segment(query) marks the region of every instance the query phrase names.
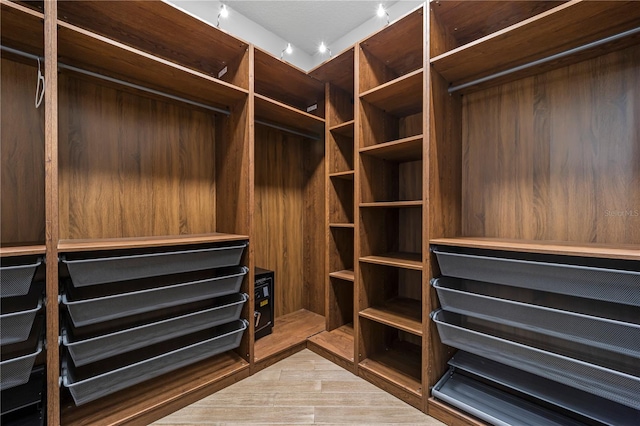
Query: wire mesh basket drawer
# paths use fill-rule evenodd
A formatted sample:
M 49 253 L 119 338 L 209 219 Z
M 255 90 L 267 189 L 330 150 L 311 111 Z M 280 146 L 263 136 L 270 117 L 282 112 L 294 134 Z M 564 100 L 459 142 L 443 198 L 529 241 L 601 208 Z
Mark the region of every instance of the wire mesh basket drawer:
M 239 319 L 243 305 L 248 299 L 247 294 L 236 294 L 225 299 L 222 305 L 211 308 L 174 317 L 103 335 L 82 340 L 74 341 L 71 333 L 63 328 L 63 344 L 67 349 L 76 366 L 80 366 L 160 342 Z
M 72 366 L 68 362 L 63 365 L 62 377 L 64 386 L 68 388 L 76 404 L 80 405 L 161 375 L 235 348 L 239 346 L 243 334 L 248 325 L 247 321 L 239 320 L 219 327 L 219 334 L 212 338 L 193 344 L 101 374 L 81 380 L 75 380 Z
M 113 282 L 125 281 L 142 278 L 224 267 L 239 265 L 242 254 L 247 244 L 243 243 L 238 245 L 200 249 L 122 256 L 82 259 L 71 259 L 67 257 L 60 259 L 67 267 L 74 286 L 80 287 Z
M 640 359 L 640 324 L 629 323 L 526 303 L 493 297 L 478 292 L 491 288 L 491 286 L 481 282 L 466 282 L 453 278 L 438 278 L 431 281 L 436 290 L 441 305 L 444 310 L 469 316 L 482 318 L 556 337 L 576 342 Z
M 436 324 L 442 343 L 505 364 L 596 395 L 636 409 L 640 409 L 640 377 L 630 374 L 604 367 L 538 348 L 487 334 L 460 326 L 463 317 L 457 314 L 440 310 L 432 312 L 431 317 Z
M 0 408 L 3 415 L 19 410 L 32 405 L 42 404 L 45 391 L 45 373 L 44 366 L 35 366 L 31 372 L 27 383 L 17 386 L 12 388 L 10 392 L 2 392 L 1 397 Z
M 437 248 L 432 251 L 436 254 L 442 275 L 532 289 L 636 306 L 640 306 L 640 272 L 556 263 L 447 252 Z
M 42 308 L 42 300 L 38 300 L 37 304 L 34 308 L 0 315 L 0 344 L 4 345 L 22 342 L 28 339 L 37 313 Z
M 34 352 L 8 359 L 0 361 L 0 390 L 3 391 L 27 383 L 29 379 L 36 358 L 42 351 L 42 341 L 38 340 L 37 346 Z
M 61 295 L 61 302 L 67 309 L 74 325 L 80 327 L 113 319 L 120 318 L 164 308 L 231 294 L 239 292 L 243 278 L 249 270 L 245 267 L 235 269 L 236 273 L 205 279 L 138 291 L 82 300 L 70 300 L 67 294 Z
M 454 371 L 449 371 L 438 381 L 432 390 L 432 395 L 437 398 L 490 424 L 504 426 L 514 425 L 529 426 L 576 426 L 585 425 L 583 423 L 536 404 L 523 398 L 514 395 Z
M 26 295 L 29 291 L 34 276 L 37 268 L 43 263 L 40 259 L 36 263 L 23 265 L 9 266 L 4 266 L 0 267 L 0 295 L 2 298 Z

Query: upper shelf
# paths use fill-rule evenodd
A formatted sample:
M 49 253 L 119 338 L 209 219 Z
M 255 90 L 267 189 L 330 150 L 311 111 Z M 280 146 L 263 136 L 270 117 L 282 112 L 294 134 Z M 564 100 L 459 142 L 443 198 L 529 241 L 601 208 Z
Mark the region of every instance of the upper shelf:
M 282 126 L 286 128 L 314 138 L 320 138 L 324 131 L 325 119 L 304 112 L 285 104 L 256 93 L 255 96 L 255 114 L 257 121 L 263 121 L 267 123 Z
M 467 44 L 435 57 L 431 59 L 431 66 L 448 81 L 457 85 L 539 60 L 638 27 L 640 20 L 640 8 L 637 1 L 617 1 L 613 2 L 601 1 L 573 0 Z M 568 59 L 554 62 L 551 66 L 558 66 L 569 63 Z M 576 56 L 573 60 L 585 58 L 585 53 Z M 606 53 L 608 49 L 597 49 L 598 54 Z M 510 77 L 525 76 L 527 71 Z M 548 64 L 544 69 L 550 69 Z
M 324 83 L 308 75 L 303 71 L 261 50 L 256 47 L 254 60 L 255 86 L 255 93 L 288 105 L 302 112 L 308 112 L 316 116 L 324 118 Z
M 309 75 L 323 82 L 329 82 L 347 92 L 353 94 L 354 92 L 354 74 L 353 70 L 354 66 L 354 47 L 351 47 L 326 61 L 310 71 Z
M 12 2 L 5 0 L 1 0 L 0 20 L 1 44 L 4 46 L 19 50 L 35 55 L 42 56 L 44 53 L 44 17 L 42 13 Z
M 360 95 L 361 99 L 374 105 L 380 109 L 397 116 L 406 116 L 420 112 L 422 108 L 423 81 L 424 77 L 423 69 L 421 68 L 365 92 Z
M 217 77 L 226 66 L 228 71 L 220 78 L 225 81 L 233 81 L 238 86 L 248 89 L 248 67 L 238 70 L 241 60 L 248 48 L 248 44 L 222 31 L 210 24 L 166 2 L 158 0 L 130 0 L 126 1 L 58 1 L 59 19 L 127 45 L 211 76 Z M 232 78 L 237 72 L 246 74 L 245 78 Z
M 430 240 L 430 245 L 441 245 L 485 249 L 559 255 L 588 257 L 622 259 L 627 260 L 640 260 L 640 245 L 596 244 L 585 244 L 557 241 L 518 240 L 510 239 L 486 238 L 466 238 L 443 238 Z
M 420 160 L 423 156 L 423 135 L 421 134 L 415 136 L 369 146 L 360 149 L 359 153 L 370 155 L 379 158 L 398 162 Z
M 248 240 L 249 236 L 220 233 L 211 233 L 209 234 L 201 234 L 151 237 L 139 237 L 100 239 L 61 240 L 58 245 L 59 252 L 76 252 L 143 248 L 203 244 Z
M 354 136 L 355 120 L 349 120 L 349 121 L 330 127 L 329 130 L 334 133 L 353 138 Z
M 430 7 L 433 15 L 447 35 L 455 40 L 455 47 L 466 44 L 553 8 L 567 1 L 520 0 L 516 1 L 497 1 L 493 0 L 487 1 L 478 0 L 472 1 L 459 1 L 449 0 L 445 1 L 431 0 Z M 435 52 L 436 55 L 444 52 Z
M 0 247 L 0 257 L 13 257 L 18 256 L 37 255 L 41 255 L 45 254 L 46 250 L 46 245 L 27 245 L 25 246 L 6 246 Z
M 238 101 L 246 98 L 248 91 L 194 70 L 182 66 L 64 22 L 58 20 L 58 50 L 60 63 L 96 73 L 192 100 L 207 105 L 227 110 Z

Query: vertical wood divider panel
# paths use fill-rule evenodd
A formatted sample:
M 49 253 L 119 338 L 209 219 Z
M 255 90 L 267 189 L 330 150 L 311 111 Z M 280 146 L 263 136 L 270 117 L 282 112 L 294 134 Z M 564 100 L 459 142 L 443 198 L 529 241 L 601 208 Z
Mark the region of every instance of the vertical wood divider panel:
M 331 133 L 329 129 L 335 124 L 335 117 L 333 105 L 331 101 L 331 83 L 325 82 L 325 116 L 326 120 L 325 127 L 325 176 L 324 197 L 325 201 L 324 212 L 324 241 L 325 263 L 323 280 L 324 284 L 324 303 L 325 329 L 329 331 L 335 328 L 336 322 L 334 311 L 334 304 L 332 303 L 331 280 L 329 274 L 331 272 L 331 231 L 329 227 L 331 206 L 330 196 L 331 192 L 331 180 L 329 176 L 333 162 L 333 151 L 331 145 L 333 141 Z
M 361 299 L 361 266 L 359 260 L 361 256 L 361 249 L 360 245 L 361 235 L 361 223 L 360 210 L 359 206 L 362 201 L 360 188 L 361 184 L 360 157 L 360 140 L 362 137 L 362 123 L 360 103 L 359 99 L 361 90 L 360 85 L 360 45 L 358 42 L 354 48 L 354 144 L 353 162 L 354 172 L 354 239 L 353 243 L 354 253 L 354 261 L 353 265 L 354 275 L 353 289 L 354 307 L 354 374 L 359 375 L 359 362 L 363 359 L 361 335 L 362 334 L 360 312 L 362 304 Z
M 58 342 L 59 328 L 58 299 L 58 255 L 57 248 L 59 237 L 58 202 L 58 80 L 57 57 L 57 1 L 46 1 L 44 5 L 45 75 L 45 199 L 46 268 L 46 342 L 47 410 L 47 425 L 60 425 L 60 399 L 59 376 L 60 367 Z
M 430 300 L 429 296 L 430 288 L 429 261 L 429 193 L 431 183 L 429 177 L 429 131 L 430 103 L 429 76 L 430 67 L 429 22 L 429 3 L 425 3 L 423 7 L 422 22 L 423 51 L 422 56 L 423 63 L 422 86 L 422 175 L 421 198 L 422 202 L 421 217 L 422 221 L 420 225 L 422 239 L 421 252 L 422 256 L 421 289 L 421 305 L 422 333 L 421 340 L 422 354 L 421 358 L 422 402 L 422 411 L 428 412 L 428 399 L 430 395 L 429 377 L 430 347 L 429 334 L 430 316 Z
M 249 306 L 247 319 L 250 323 L 248 337 L 249 335 L 249 356 L 251 375 L 254 371 L 254 365 L 255 323 L 254 319 L 255 296 L 254 292 L 256 259 L 255 258 L 255 189 L 255 104 L 254 100 L 255 86 L 255 48 L 251 44 L 248 49 L 248 87 L 249 91 L 248 104 L 248 115 L 246 124 L 248 131 L 247 139 L 248 147 L 248 166 L 249 190 L 247 202 L 248 204 L 248 220 L 247 227 L 250 237 L 250 243 L 247 249 L 249 272 L 246 279 L 249 279 Z

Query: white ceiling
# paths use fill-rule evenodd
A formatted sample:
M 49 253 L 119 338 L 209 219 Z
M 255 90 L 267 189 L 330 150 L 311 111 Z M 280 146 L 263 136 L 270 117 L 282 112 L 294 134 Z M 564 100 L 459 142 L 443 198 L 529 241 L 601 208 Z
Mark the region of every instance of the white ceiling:
M 375 16 L 377 7 L 381 3 L 387 8 L 398 1 L 362 0 L 351 1 L 331 0 L 291 0 L 283 1 L 261 0 L 223 0 L 232 11 L 236 11 L 310 55 L 314 55 L 317 51 L 320 42 L 330 45 L 366 21 Z

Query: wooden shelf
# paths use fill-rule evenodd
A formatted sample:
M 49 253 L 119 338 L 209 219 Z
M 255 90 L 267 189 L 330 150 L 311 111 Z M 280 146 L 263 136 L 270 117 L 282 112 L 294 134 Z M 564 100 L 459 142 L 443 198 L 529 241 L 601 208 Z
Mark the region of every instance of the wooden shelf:
M 348 180 L 353 180 L 355 172 L 352 170 L 348 170 L 350 171 L 347 171 L 331 173 L 329 175 L 330 178 L 336 178 Z
M 8 246 L 0 247 L 0 257 L 4 258 L 7 257 L 25 256 L 32 255 L 44 255 L 46 251 L 46 245 L 25 245 L 23 246 Z
M 265 362 L 270 358 L 287 351 L 291 349 L 303 349 L 306 344 L 306 340 L 310 337 L 325 330 L 325 318 L 322 316 L 304 309 L 276 318 L 272 334 L 266 336 L 256 341 L 254 347 L 254 363 Z
M 354 282 L 354 271 L 351 269 L 346 269 L 348 270 L 343 270 L 329 273 L 329 277 L 340 279 L 346 281 Z
M 262 95 L 255 93 L 255 115 L 257 120 L 261 120 L 273 124 L 285 127 L 301 133 L 309 135 L 309 137 L 320 138 L 324 132 L 325 120 L 323 119 Z
M 246 53 L 248 44 L 204 21 L 164 1 L 154 0 L 150 1 L 128 1 L 115 3 L 102 1 L 64 1 L 58 3 L 58 16 L 64 21 L 128 45 L 170 61 L 215 77 L 224 67 L 228 67 L 228 74 L 220 78 L 226 80 L 236 72 L 233 68 L 237 68 L 240 57 Z M 248 90 L 248 70 L 243 70 L 239 73 L 246 73 L 242 87 Z M 215 45 L 215 53 L 211 52 Z
M 373 255 L 362 257 L 358 260 L 362 262 L 382 265 L 417 270 L 422 270 L 422 256 L 417 253 L 402 253 L 394 252 L 392 253 L 386 253 L 382 255 Z
M 344 51 L 330 58 L 315 68 L 309 71 L 309 75 L 321 81 L 328 82 L 339 87 L 348 93 L 354 94 L 354 74 L 353 70 L 354 64 L 354 56 L 355 48 L 352 46 Z
M 422 101 L 424 73 L 422 68 L 365 92 L 360 95 L 361 99 L 393 115 L 402 117 L 414 114 L 422 111 L 423 103 Z
M 333 126 L 329 127 L 329 131 L 345 136 L 354 138 L 354 134 L 355 120 L 349 120 L 349 121 Z
M 310 76 L 305 72 L 286 62 L 262 50 L 255 48 L 254 62 L 255 88 L 255 93 L 287 105 L 301 112 L 307 111 L 308 107 L 317 104 L 318 108 L 314 111 L 320 118 L 324 117 L 324 83 Z
M 387 160 L 400 162 L 418 160 L 423 159 L 423 134 L 413 136 L 393 141 L 388 142 L 365 147 L 359 150 L 360 153 Z
M 421 368 L 420 348 L 406 342 L 400 342 L 395 346 L 383 352 L 376 353 L 359 363 L 359 368 L 376 376 L 394 385 L 415 396 L 422 397 Z
M 421 6 L 383 28 L 363 41 L 361 45 L 368 53 L 381 61 L 398 75 L 403 75 L 413 71 L 423 66 L 424 32 L 424 24 L 423 7 Z M 369 88 L 361 88 L 362 91 Z
M 74 67 L 188 99 L 210 106 L 226 110 L 241 100 L 246 99 L 248 91 L 205 74 L 168 61 L 64 22 L 58 20 L 58 50 L 60 63 Z
M 0 1 L 0 24 L 1 38 L 2 45 L 36 55 L 40 56 L 44 54 L 44 18 L 43 14 L 18 4 L 4 0 Z
M 354 229 L 354 224 L 352 223 L 330 223 L 329 226 L 331 228 L 341 228 Z
M 202 244 L 249 240 L 249 236 L 220 233 L 212 233 L 210 234 L 198 234 L 171 236 L 141 237 L 102 239 L 61 240 L 58 245 L 59 252 L 75 252 L 140 248 Z
M 422 336 L 422 325 L 421 314 L 422 306 L 419 300 L 404 298 L 396 298 L 386 301 L 383 305 L 362 310 L 359 314 L 360 316 L 416 335 Z
M 534 61 L 617 34 L 636 27 L 640 18 L 640 8 L 636 1 L 597 2 L 582 0 L 573 0 L 460 47 L 430 59 L 433 69 L 455 85 Z M 572 61 L 563 60 L 554 62 L 551 67 L 557 67 L 588 58 L 581 54 Z M 540 72 L 540 67 L 523 73 L 511 75 L 509 80 Z M 600 55 L 607 52 L 609 48 L 598 48 L 595 55 Z M 638 43 L 637 38 L 632 43 Z
M 130 423 L 147 424 L 235 382 L 249 376 L 249 364 L 234 352 L 230 351 L 179 370 L 179 374 L 169 373 L 76 408 L 73 403 L 63 404 L 61 411 L 61 423 L 67 425 L 108 424 L 119 424 Z
M 409 201 L 396 201 L 380 202 L 360 203 L 360 208 L 394 208 L 417 207 L 422 207 L 424 203 L 420 200 L 413 200 Z
M 640 261 L 640 244 L 636 245 L 583 244 L 557 241 L 545 241 L 487 238 L 466 238 L 443 238 L 430 240 L 430 245 L 441 245 L 485 249 L 559 255 L 589 257 L 622 259 Z
M 353 363 L 354 361 L 354 331 L 353 324 L 350 323 L 330 331 L 324 331 L 313 336 L 308 339 L 308 344 L 315 345 L 348 362 Z

